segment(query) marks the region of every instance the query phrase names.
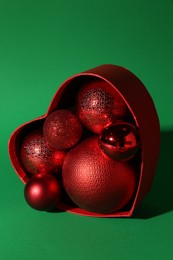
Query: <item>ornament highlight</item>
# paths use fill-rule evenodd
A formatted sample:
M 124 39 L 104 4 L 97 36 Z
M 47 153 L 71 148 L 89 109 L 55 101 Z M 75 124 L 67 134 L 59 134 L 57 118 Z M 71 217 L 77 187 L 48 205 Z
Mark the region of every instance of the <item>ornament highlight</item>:
M 82 126 L 77 116 L 74 114 L 69 110 L 56 110 L 47 117 L 44 123 L 43 128 L 43 132 L 46 139 L 50 145 L 52 147 L 56 149 L 62 150 L 71 148 L 72 147 L 78 143 L 82 135 Z
M 124 119 L 129 113 L 128 109 L 125 103 L 120 94 L 114 91 L 113 95 L 110 91 L 110 86 L 105 82 L 99 79 L 90 82 L 82 87 L 78 94 L 77 101 L 77 112 L 80 119 L 83 125 L 93 132 L 99 134 L 106 125 L 110 124 L 118 119 Z
M 61 190 L 60 186 L 58 182 L 54 176 L 47 174 L 38 174 L 31 177 L 25 186 L 24 192 L 24 196 L 27 203 L 33 208 L 37 210 L 43 211 L 47 211 L 52 209 L 58 204 L 60 200 Z
M 48 174 L 58 174 L 61 169 L 66 153 L 67 152 L 56 150 L 50 147 L 43 136 L 42 129 L 37 129 L 25 136 L 22 142 L 20 150 L 20 159 L 25 169 L 30 173 L 34 175 L 35 174 L 41 173 Z
M 99 137 L 99 145 L 105 154 L 109 157 L 115 160 L 128 160 L 135 156 L 135 155 L 139 149 L 140 145 L 139 135 L 136 127 L 128 123 L 124 122 L 117 122 L 119 123 L 112 124 L 103 129 Z
M 79 207 L 88 211 L 100 213 L 109 213 L 117 211 L 126 205 L 132 198 L 136 190 L 138 175 L 132 165 L 127 162 L 121 162 L 113 160 L 103 154 L 98 144 L 98 136 L 89 138 L 82 142 L 74 148 L 69 151 L 63 163 L 62 178 L 64 187 L 71 200 Z

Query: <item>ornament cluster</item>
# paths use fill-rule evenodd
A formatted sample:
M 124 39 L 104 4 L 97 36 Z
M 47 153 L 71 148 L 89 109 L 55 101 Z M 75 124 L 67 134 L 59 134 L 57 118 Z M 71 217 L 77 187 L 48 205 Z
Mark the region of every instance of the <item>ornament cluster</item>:
M 133 197 L 137 186 L 138 175 L 134 166 L 131 161 L 135 156 L 140 148 L 140 142 L 138 130 L 133 121 L 130 121 L 131 116 L 130 112 L 120 94 L 116 92 L 112 93 L 104 81 L 100 80 L 96 80 L 92 82 L 84 84 L 77 93 L 74 112 L 69 109 L 57 109 L 47 116 L 41 128 L 35 129 L 24 137 L 21 144 L 20 153 L 20 159 L 24 169 L 28 173 L 29 179 L 25 186 L 24 195 L 27 202 L 32 208 L 39 210 L 53 210 L 63 199 L 64 193 L 79 207 L 88 211 L 105 214 L 117 211 L 127 205 Z

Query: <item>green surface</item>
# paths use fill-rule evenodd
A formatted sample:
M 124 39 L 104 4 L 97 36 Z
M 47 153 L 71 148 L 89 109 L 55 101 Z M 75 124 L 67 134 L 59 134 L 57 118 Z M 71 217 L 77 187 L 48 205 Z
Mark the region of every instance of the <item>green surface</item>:
M 0 156 L 1 175 L 0 190 L 0 259 L 23 259 L 66 259 L 95 259 L 173 259 L 173 188 L 172 162 L 173 132 L 173 99 L 173 32 L 173 0 L 118 1 L 112 0 L 102 1 L 62 1 L 42 1 L 0 0 L 0 89 L 1 93 Z M 7 150 L 7 142 L 11 133 L 21 124 L 45 113 L 54 93 L 59 85 L 71 75 L 105 63 L 111 63 L 124 66 L 134 72 L 144 83 L 152 96 L 159 114 L 162 129 L 161 142 L 161 156 L 153 186 L 150 193 L 136 212 L 133 218 L 127 219 L 102 219 L 83 217 L 67 213 L 50 213 L 34 211 L 25 203 L 23 196 L 23 185 L 15 173 L 10 163 Z

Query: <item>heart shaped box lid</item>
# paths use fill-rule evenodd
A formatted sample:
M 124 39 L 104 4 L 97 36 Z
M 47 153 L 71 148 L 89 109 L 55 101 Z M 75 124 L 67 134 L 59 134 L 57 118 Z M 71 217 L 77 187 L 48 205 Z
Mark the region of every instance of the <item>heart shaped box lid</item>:
M 93 213 L 82 209 L 68 202 L 63 202 L 58 205 L 58 209 L 86 216 L 103 217 L 128 217 L 132 215 L 134 210 L 138 206 L 149 191 L 150 191 L 159 157 L 160 147 L 160 128 L 158 116 L 152 98 L 143 84 L 135 75 L 128 70 L 122 67 L 114 65 L 106 64 L 75 75 L 66 80 L 58 89 L 50 105 L 46 114 L 27 123 L 22 125 L 13 132 L 9 141 L 9 153 L 12 164 L 17 174 L 23 183 L 27 183 L 29 177 L 20 163 L 19 154 L 19 149 L 21 141 L 26 129 L 28 131 L 39 125 L 42 125 L 46 117 L 55 110 L 60 109 L 73 107 L 78 90 L 79 91 L 81 84 L 89 80 L 98 78 L 108 83 L 111 90 L 119 93 L 125 102 L 130 111 L 135 123 L 139 130 L 141 145 L 141 153 L 140 172 L 137 190 L 133 200 L 129 206 L 117 212 L 108 214 Z

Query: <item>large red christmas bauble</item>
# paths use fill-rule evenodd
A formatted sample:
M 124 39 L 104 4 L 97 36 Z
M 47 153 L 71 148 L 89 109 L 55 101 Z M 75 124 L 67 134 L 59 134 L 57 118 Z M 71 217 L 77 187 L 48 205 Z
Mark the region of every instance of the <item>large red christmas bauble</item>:
M 135 192 L 137 184 L 137 174 L 134 168 L 130 163 L 121 161 L 121 162 L 111 159 L 104 154 L 100 148 L 98 144 L 98 137 L 93 136 L 89 138 L 82 142 L 70 151 L 69 152 L 66 157 L 63 164 L 62 174 L 62 178 L 64 187 L 72 201 L 81 208 L 92 212 L 105 213 L 115 212 L 127 204 L 133 196 Z
M 69 110 L 56 110 L 47 117 L 44 123 L 43 130 L 44 135 L 46 139 L 51 146 L 56 149 L 68 149 L 77 144 L 80 139 L 82 135 L 82 126 L 77 116 L 74 114 Z
M 99 134 L 104 127 L 109 124 L 117 121 L 117 119 L 125 119 L 129 112 L 127 107 L 124 101 L 121 96 L 117 92 L 111 93 L 109 89 L 111 88 L 107 83 L 103 81 L 98 79 L 84 85 L 79 92 L 77 99 L 77 109 L 78 115 L 83 125 L 87 127 L 91 131 L 95 133 Z
M 51 175 L 47 174 L 38 174 L 31 177 L 25 186 L 24 193 L 25 198 L 28 204 L 33 208 L 38 210 L 45 211 L 53 209 L 58 203 L 60 200 L 61 189 L 59 184 L 55 177 Z
M 23 140 L 21 145 L 20 154 L 20 158 L 22 163 L 24 167 L 29 173 L 33 174 L 44 173 L 48 173 L 57 174 L 61 169 L 66 153 L 63 151 L 56 150 L 50 147 L 46 141 L 44 137 L 41 129 L 37 129 L 28 134 Z
M 103 130 L 100 135 L 99 140 L 99 144 L 104 153 L 111 158 L 117 160 L 128 160 L 134 157 L 140 146 L 140 144 L 139 135 L 136 127 L 128 123 L 124 122 L 117 122 L 119 123 L 112 124 L 103 129 Z

